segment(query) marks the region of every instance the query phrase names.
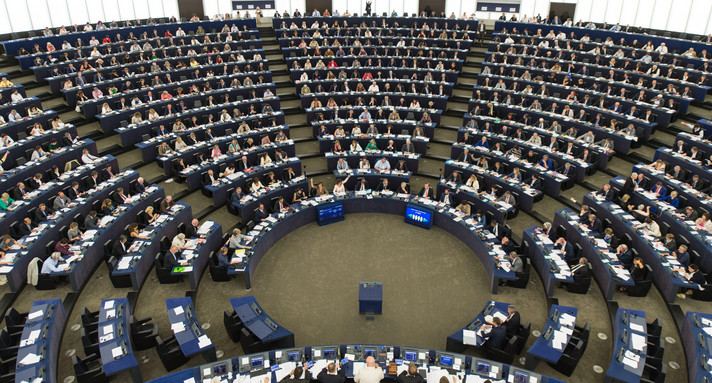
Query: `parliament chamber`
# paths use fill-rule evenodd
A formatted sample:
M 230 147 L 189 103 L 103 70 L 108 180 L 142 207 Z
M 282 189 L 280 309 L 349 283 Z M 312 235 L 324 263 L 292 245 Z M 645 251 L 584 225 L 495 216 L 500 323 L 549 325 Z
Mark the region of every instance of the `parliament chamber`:
M 401 0 L 21 0 L 0 5 L 0 383 L 113 382 L 373 383 L 391 381 L 401 383 L 712 382 L 712 4 L 706 0 L 529 0 L 408 2 Z

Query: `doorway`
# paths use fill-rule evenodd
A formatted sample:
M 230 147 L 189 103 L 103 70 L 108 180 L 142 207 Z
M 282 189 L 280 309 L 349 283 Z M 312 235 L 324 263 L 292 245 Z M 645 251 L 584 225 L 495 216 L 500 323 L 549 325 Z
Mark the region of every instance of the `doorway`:
M 328 9 L 333 12 L 331 0 L 306 0 L 306 4 L 305 15 L 311 15 L 315 7 L 323 16 L 324 10 Z
M 439 15 L 444 12 L 445 8 L 445 0 L 419 0 L 419 12 L 426 11 L 430 16 L 430 13 L 435 12 L 436 15 Z
M 563 22 L 570 18 L 573 20 L 575 14 L 576 4 L 568 3 L 554 2 L 550 2 L 550 9 L 549 16 L 552 21 L 555 16 L 558 16 L 560 21 Z
M 196 15 L 202 20 L 204 16 L 203 4 L 203 0 L 178 0 L 179 12 L 180 17 L 188 20 L 195 15 Z

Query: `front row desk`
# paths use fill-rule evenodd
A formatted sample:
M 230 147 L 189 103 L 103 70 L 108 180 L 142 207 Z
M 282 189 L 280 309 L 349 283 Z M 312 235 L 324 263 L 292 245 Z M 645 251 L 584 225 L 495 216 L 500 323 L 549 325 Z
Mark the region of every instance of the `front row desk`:
M 247 344 L 242 344 L 244 353 L 263 352 L 274 349 L 283 348 L 294 347 L 294 333 L 281 326 L 266 314 L 253 296 L 246 296 L 230 299 L 230 303 L 240 321 L 242 326 L 258 341 L 246 349 Z
M 687 361 L 688 373 L 688 381 L 695 383 L 708 383 L 712 382 L 712 345 L 712 314 L 693 312 L 688 311 L 682 324 L 681 334 Z
M 30 309 L 24 326 L 18 351 L 15 372 L 15 382 L 55 382 L 56 378 L 59 353 L 59 347 L 66 319 L 64 308 L 61 299 L 35 301 Z
M 366 358 L 372 356 L 380 367 L 384 369 L 384 377 L 394 379 L 412 363 L 416 363 L 421 376 L 431 382 L 438 382 L 442 376 L 457 383 L 481 383 L 489 380 L 493 383 L 513 382 L 518 383 L 555 383 L 559 380 L 513 366 L 462 354 L 410 347 L 385 345 L 338 344 L 340 345 L 311 346 L 276 350 L 235 357 L 181 371 L 152 380 L 147 383 L 195 383 L 215 381 L 224 382 L 265 382 L 265 378 L 270 382 L 278 382 L 291 373 L 294 368 L 307 363 L 308 368 L 305 378 L 316 379 L 318 374 L 331 362 L 338 363 L 346 378 L 353 378 L 365 365 Z
M 433 224 L 458 238 L 465 244 L 480 258 L 490 279 L 490 291 L 495 294 L 500 280 L 516 280 L 516 274 L 509 268 L 510 264 L 496 237 L 483 229 L 483 225 L 458 212 L 452 207 L 436 201 L 422 198 L 415 195 L 386 192 L 366 191 L 368 192 L 347 192 L 342 195 L 329 194 L 308 199 L 291 205 L 287 212 L 275 212 L 263 222 L 259 222 L 247 235 L 247 240 L 242 245 L 252 247 L 244 252 L 247 257 L 246 264 L 242 255 L 233 257 L 228 274 L 244 274 L 245 289 L 251 289 L 253 276 L 261 259 L 276 242 L 294 230 L 316 221 L 321 224 L 333 222 L 328 219 L 341 220 L 346 214 L 357 213 L 378 213 L 395 214 L 405 217 L 407 208 L 415 208 L 418 214 L 418 222 L 411 222 L 428 228 Z

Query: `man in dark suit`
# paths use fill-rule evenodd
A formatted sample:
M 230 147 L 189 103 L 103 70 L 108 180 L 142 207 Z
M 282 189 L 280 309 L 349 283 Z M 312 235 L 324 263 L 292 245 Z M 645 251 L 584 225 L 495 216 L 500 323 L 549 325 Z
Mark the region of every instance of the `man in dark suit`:
M 273 211 L 276 212 L 285 212 L 289 210 L 289 206 L 285 201 L 283 196 L 280 196 L 278 200 L 275 203 L 273 207 Z
M 379 184 L 377 188 L 377 191 L 381 192 L 384 191 L 390 191 L 390 187 L 389 182 L 387 178 L 384 178 Z
M 116 193 L 114 193 L 112 198 L 115 205 L 120 205 L 124 203 L 129 196 L 127 196 L 124 192 L 123 188 L 118 187 L 120 188 L 117 188 Z
M 494 317 L 492 321 L 492 325 L 491 330 L 487 333 L 482 336 L 486 339 L 485 347 L 492 349 L 497 349 L 502 350 L 506 347 L 507 342 L 506 338 L 507 332 L 506 328 L 502 326 L 501 318 Z
M 21 200 L 29 191 L 22 182 L 19 182 L 14 190 L 13 189 L 12 198 L 15 200 Z
M 632 267 L 633 261 L 633 255 L 631 251 L 626 244 L 620 244 L 616 250 L 616 253 L 619 260 L 621 262 L 624 264 L 625 268 L 630 268 L 631 265 Z
M 249 161 L 248 160 L 247 156 L 242 156 L 242 157 L 238 163 L 237 163 L 239 171 L 244 171 L 244 170 L 249 168 L 252 167 Z
M 506 333 L 509 335 L 516 335 L 519 331 L 520 323 L 521 319 L 520 318 L 520 314 L 516 310 L 514 305 L 508 305 L 508 316 L 505 320 L 504 326 L 506 327 Z
M 601 220 L 597 218 L 595 214 L 589 214 L 588 220 L 589 218 L 589 220 L 586 225 L 591 231 L 599 233 L 602 233 L 602 224 Z
M 209 169 L 207 173 L 205 175 L 203 179 L 203 184 L 206 185 L 213 185 L 216 181 L 217 180 L 212 169 Z
M 261 222 L 265 221 L 269 214 L 266 210 L 263 203 L 260 203 L 258 208 L 255 212 L 255 221 L 257 222 Z
M 317 380 L 321 383 L 345 383 L 346 378 L 343 370 L 339 368 L 334 362 L 330 362 L 317 376 Z
M 686 178 L 685 173 L 685 172 L 679 165 L 675 165 L 668 175 L 674 179 L 677 180 L 682 181 Z
M 622 188 L 621 189 L 621 195 L 630 194 L 635 190 L 637 177 L 637 173 L 633 172 L 629 178 L 627 178 Z
M 577 260 L 576 260 L 573 247 L 565 238 L 561 237 L 562 238 L 558 238 L 555 244 L 555 248 L 559 250 L 563 250 L 564 260 L 570 265 L 575 264 Z
M 590 274 L 588 263 L 585 257 L 581 257 L 575 265 L 571 269 L 572 276 L 574 281 L 587 278 L 591 275 Z
M 450 188 L 445 188 L 439 199 L 439 201 L 449 206 L 451 206 L 454 204 L 454 200 L 453 196 L 450 192 Z
M 35 212 L 34 218 L 34 222 L 39 223 L 47 220 L 52 213 L 52 211 L 47 207 L 45 203 L 41 203 L 38 207 L 38 208 Z
M 101 182 L 101 178 L 100 180 L 97 171 L 92 171 L 90 176 L 87 180 L 84 185 L 86 189 L 93 189 L 97 187 Z
M 231 193 L 230 198 L 230 202 L 233 203 L 240 203 L 240 201 L 245 195 L 246 194 L 242 191 L 241 187 L 236 187 L 236 189 Z
M 127 253 L 127 248 L 126 246 L 127 238 L 126 236 L 122 234 L 117 241 L 115 241 L 111 250 L 111 255 L 117 259 L 118 260 L 125 254 Z
M 696 190 L 700 190 L 704 189 L 704 182 L 700 179 L 699 175 L 695 174 L 687 181 L 687 184 L 692 188 Z
M 610 184 L 604 184 L 603 188 L 597 193 L 607 201 L 613 201 L 614 197 L 614 193 L 610 186 Z
M 73 200 L 77 198 L 83 194 L 83 192 L 79 186 L 78 181 L 77 183 L 76 181 L 72 183 L 72 187 L 69 189 L 68 196 L 71 200 Z
M 101 170 L 101 177 L 103 180 L 107 180 L 111 179 L 115 177 L 115 175 L 112 169 L 110 164 L 107 164 L 105 168 Z
M 542 189 L 542 185 L 541 181 L 536 173 L 532 173 L 530 180 L 526 182 L 530 187 L 537 190 L 541 190 Z
M 418 194 L 419 197 L 430 199 L 434 199 L 434 192 L 431 187 L 430 189 L 430 185 L 429 183 L 425 183 L 423 187 Z
M 35 176 L 28 181 L 29 186 L 32 190 L 36 190 L 37 189 L 45 183 L 42 179 L 42 174 L 38 173 Z
M 179 248 L 176 246 L 171 246 L 168 252 L 167 251 L 164 257 L 163 266 L 165 268 L 169 268 L 171 269 L 179 265 L 177 258 L 178 258 L 178 254 Z
M 505 226 L 500 224 L 495 220 L 491 220 L 490 224 L 487 228 L 487 230 L 501 240 L 504 237 L 509 237 L 509 231 Z
M 360 178 L 358 182 L 355 185 L 353 191 L 356 192 L 365 192 L 371 188 L 365 178 Z
M 26 217 L 25 219 L 24 217 L 23 223 L 20 224 L 18 228 L 18 232 L 20 236 L 24 236 L 29 234 L 34 228 L 32 224 L 32 222 L 30 218 Z
M 138 194 L 140 194 L 144 192 L 146 188 L 145 182 L 143 178 L 141 177 L 139 177 L 134 185 L 134 192 Z
M 512 252 L 516 252 L 516 247 L 509 237 L 504 236 L 501 240 L 501 245 L 502 249 L 506 254 L 510 254 Z
M 184 234 L 187 239 L 195 237 L 199 236 L 198 235 L 198 231 L 200 227 L 199 220 L 197 219 L 193 219 L 189 225 L 187 226 Z
M 172 216 L 172 212 L 170 210 L 175 204 L 175 203 L 172 199 L 172 195 L 168 195 L 161 201 L 160 206 L 160 212 L 164 214 L 171 214 Z
M 451 182 L 456 184 L 460 184 L 462 183 L 462 179 L 458 171 L 453 171 L 451 175 L 448 177 L 446 181 L 449 183 Z

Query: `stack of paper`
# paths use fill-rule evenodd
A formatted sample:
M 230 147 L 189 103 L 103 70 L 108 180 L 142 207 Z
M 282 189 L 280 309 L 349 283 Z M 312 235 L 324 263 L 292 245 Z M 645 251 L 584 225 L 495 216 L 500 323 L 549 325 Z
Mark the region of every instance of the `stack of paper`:
M 204 348 L 208 346 L 212 345 L 212 343 L 211 341 L 205 333 L 198 338 L 198 347 L 200 348 Z

